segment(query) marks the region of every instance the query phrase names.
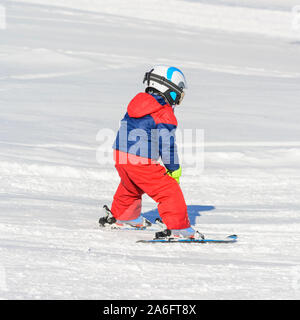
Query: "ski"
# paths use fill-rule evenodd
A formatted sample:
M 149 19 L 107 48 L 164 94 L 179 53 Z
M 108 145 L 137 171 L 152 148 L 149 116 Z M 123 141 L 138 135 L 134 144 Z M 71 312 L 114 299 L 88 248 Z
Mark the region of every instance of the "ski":
M 139 240 L 135 242 L 139 243 L 194 243 L 192 244 L 199 243 L 203 244 L 208 243 L 233 243 L 237 242 L 238 235 L 230 235 L 223 239 L 209 239 L 211 238 L 205 239 L 186 239 L 180 238 L 178 239 L 174 238 L 160 239 L 144 240 Z
M 133 227 L 127 226 L 129 227 L 121 226 L 108 226 L 102 227 L 99 229 L 110 231 L 141 231 L 156 232 L 160 229 L 159 228 L 155 228 L 155 225 L 152 225 L 152 227 Z

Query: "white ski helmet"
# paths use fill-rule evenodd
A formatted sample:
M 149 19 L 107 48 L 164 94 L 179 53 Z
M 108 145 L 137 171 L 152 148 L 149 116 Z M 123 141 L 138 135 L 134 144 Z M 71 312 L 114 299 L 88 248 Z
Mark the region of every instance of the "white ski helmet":
M 179 105 L 182 101 L 185 94 L 183 90 L 187 88 L 187 84 L 183 72 L 177 68 L 171 66 L 165 65 L 155 65 L 150 71 L 145 73 L 143 84 L 144 82 L 146 87 L 145 90 L 147 92 L 155 92 L 160 94 L 168 101 L 170 105 Z

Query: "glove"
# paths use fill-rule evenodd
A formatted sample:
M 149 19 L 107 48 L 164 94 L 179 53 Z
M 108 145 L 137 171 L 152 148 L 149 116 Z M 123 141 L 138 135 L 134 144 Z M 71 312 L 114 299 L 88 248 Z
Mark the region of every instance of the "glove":
M 179 180 L 180 176 L 181 178 L 182 170 L 180 165 L 179 169 L 173 171 L 167 170 L 167 172 L 166 173 L 177 181 L 178 185 L 180 183 Z

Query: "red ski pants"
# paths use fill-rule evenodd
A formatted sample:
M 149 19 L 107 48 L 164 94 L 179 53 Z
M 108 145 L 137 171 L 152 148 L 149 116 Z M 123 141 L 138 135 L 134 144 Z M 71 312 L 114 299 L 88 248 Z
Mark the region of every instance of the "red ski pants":
M 116 163 L 115 166 L 121 179 L 119 186 L 115 194 L 111 209 L 114 217 L 119 220 L 132 220 L 138 218 L 141 213 L 141 203 L 142 195 L 145 193 L 158 203 L 158 211 L 164 223 L 168 229 L 182 229 L 190 227 L 190 224 L 187 212 L 187 207 L 180 187 L 176 180 L 166 174 L 166 169 L 158 163 L 138 164 L 132 164 L 129 162 L 125 164 Z

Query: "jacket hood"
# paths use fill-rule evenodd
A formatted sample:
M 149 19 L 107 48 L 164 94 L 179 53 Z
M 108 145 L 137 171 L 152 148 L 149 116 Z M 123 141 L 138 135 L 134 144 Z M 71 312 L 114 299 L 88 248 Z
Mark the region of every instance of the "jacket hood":
M 162 105 L 151 95 L 147 93 L 141 93 L 137 94 L 130 102 L 127 108 L 128 115 L 131 117 L 135 118 L 139 118 L 153 113 L 170 105 Z

